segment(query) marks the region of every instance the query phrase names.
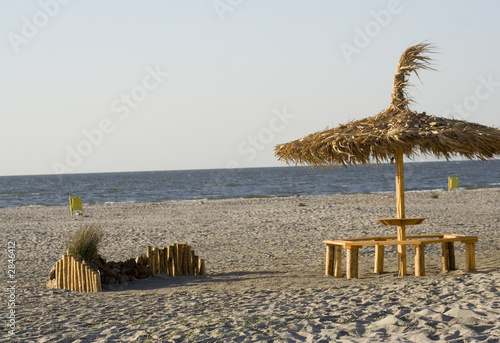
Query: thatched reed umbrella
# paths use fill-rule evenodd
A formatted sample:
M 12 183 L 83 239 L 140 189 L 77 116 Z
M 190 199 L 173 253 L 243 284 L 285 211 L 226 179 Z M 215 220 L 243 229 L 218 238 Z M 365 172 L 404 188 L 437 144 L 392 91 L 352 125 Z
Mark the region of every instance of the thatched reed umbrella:
M 292 142 L 275 146 L 275 156 L 289 164 L 308 164 L 314 166 L 346 166 L 358 164 L 380 163 L 395 160 L 396 176 L 397 218 L 405 218 L 403 156 L 410 158 L 415 155 L 434 155 L 448 160 L 453 156 L 463 156 L 469 159 L 488 159 L 500 154 L 500 130 L 495 128 L 460 120 L 448 119 L 411 111 L 408 106 L 412 101 L 407 92 L 409 75 L 413 72 L 419 77 L 418 70 L 434 70 L 430 65 L 430 58 L 428 54 L 433 52 L 433 47 L 426 42 L 410 47 L 403 53 L 399 61 L 394 79 L 394 89 L 392 93 L 392 101 L 389 107 L 377 115 L 352 122 L 306 136 Z M 406 275 L 406 256 L 404 246 L 399 246 L 400 258 L 400 275 Z M 398 227 L 398 240 L 405 240 L 405 225 L 403 220 Z

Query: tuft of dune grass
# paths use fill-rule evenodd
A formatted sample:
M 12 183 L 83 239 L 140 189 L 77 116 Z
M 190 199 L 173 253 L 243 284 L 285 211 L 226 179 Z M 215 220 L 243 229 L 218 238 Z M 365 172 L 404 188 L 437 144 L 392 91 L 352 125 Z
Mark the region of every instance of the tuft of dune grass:
M 78 230 L 66 240 L 66 248 L 70 254 L 81 260 L 88 262 L 90 262 L 97 256 L 98 250 L 102 241 L 103 231 L 98 224 L 82 224 Z

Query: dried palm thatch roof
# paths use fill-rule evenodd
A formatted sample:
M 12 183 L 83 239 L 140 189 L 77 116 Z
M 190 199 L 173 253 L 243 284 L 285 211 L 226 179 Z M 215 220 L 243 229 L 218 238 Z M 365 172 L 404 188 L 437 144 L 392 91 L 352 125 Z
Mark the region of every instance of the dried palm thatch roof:
M 392 101 L 389 107 L 377 115 L 312 134 L 292 142 L 275 146 L 275 156 L 289 164 L 307 164 L 316 166 L 329 165 L 346 165 L 377 163 L 390 160 L 400 148 L 408 158 L 418 154 L 431 155 L 448 159 L 455 155 L 460 155 L 470 159 L 485 159 L 500 155 L 500 129 L 459 120 L 437 117 L 409 110 L 408 105 L 413 100 L 407 95 L 408 79 L 412 72 L 418 76 L 418 70 L 423 69 L 434 70 L 430 65 L 430 59 L 427 54 L 433 52 L 433 47 L 426 42 L 408 48 L 401 57 L 394 80 L 394 89 L 392 93 Z

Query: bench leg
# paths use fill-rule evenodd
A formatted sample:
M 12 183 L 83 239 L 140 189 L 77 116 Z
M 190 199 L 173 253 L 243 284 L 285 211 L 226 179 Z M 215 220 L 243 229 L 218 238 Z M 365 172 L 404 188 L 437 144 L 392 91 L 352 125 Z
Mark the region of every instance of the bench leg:
M 454 247 L 454 243 L 452 242 L 446 242 L 442 243 L 442 255 L 443 271 L 445 271 L 456 270 L 455 259 Z
M 346 270 L 346 276 L 348 279 L 351 278 L 358 278 L 358 252 L 359 248 L 357 247 L 351 247 L 347 249 Z
M 425 244 L 421 244 L 423 245 L 419 245 L 415 246 L 414 262 L 415 266 L 415 276 L 425 276 Z
M 325 275 L 328 276 L 329 276 L 333 275 L 334 255 L 335 247 L 331 245 L 327 245 L 326 248 L 326 252 L 325 271 Z
M 375 258 L 374 273 L 377 274 L 381 274 L 383 273 L 384 265 L 384 246 L 382 245 L 379 245 L 375 246 Z
M 449 242 L 447 243 L 448 247 L 449 263 L 449 270 L 456 270 L 455 256 L 454 243 L 455 242 Z
M 474 242 L 470 243 L 466 243 L 465 260 L 466 258 L 465 265 L 465 271 L 471 271 L 475 270 L 475 246 Z
M 449 271 L 449 259 L 448 246 L 446 242 L 445 243 L 441 243 L 442 247 L 442 257 L 443 271 Z
M 335 246 L 334 259 L 334 276 L 339 278 L 343 275 L 341 275 L 342 261 L 342 247 L 340 246 Z

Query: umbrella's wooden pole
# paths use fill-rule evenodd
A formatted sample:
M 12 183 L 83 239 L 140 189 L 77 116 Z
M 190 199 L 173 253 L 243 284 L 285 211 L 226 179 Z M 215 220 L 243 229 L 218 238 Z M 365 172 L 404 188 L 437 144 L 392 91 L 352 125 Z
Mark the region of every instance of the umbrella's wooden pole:
M 405 211 L 404 188 L 404 176 L 403 153 L 402 149 L 397 149 L 395 157 L 396 173 L 396 190 L 397 212 L 397 218 L 405 218 Z M 398 245 L 398 272 L 400 276 L 407 276 L 406 265 L 406 245 Z M 405 226 L 404 224 L 397 227 L 397 239 L 403 241 L 401 240 L 406 240 Z

